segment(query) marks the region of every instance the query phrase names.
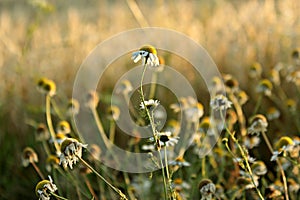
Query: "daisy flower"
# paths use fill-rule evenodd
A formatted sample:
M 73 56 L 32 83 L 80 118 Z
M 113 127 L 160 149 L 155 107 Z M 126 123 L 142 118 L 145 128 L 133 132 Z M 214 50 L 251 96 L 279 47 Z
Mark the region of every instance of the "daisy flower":
M 231 107 L 232 103 L 232 102 L 227 99 L 227 97 L 221 94 L 217 95 L 213 98 L 212 99 L 210 103 L 210 106 L 213 108 L 211 109 L 218 110 L 225 110 Z
M 49 180 L 43 180 L 39 182 L 36 186 L 35 191 L 38 198 L 39 196 L 39 200 L 50 200 L 51 193 L 53 193 L 57 190 L 57 186 L 53 183 L 52 179 L 49 175 Z
M 132 53 L 132 55 L 131 59 L 132 59 L 134 63 L 136 63 L 140 60 L 142 60 L 143 65 L 147 65 L 152 66 L 154 67 L 159 66 L 159 58 L 158 58 L 156 49 L 152 46 L 150 45 L 146 45 L 142 47 L 137 51 Z
M 154 109 L 159 105 L 159 102 L 160 101 L 151 99 L 140 103 L 140 108 L 144 110 L 145 108 L 153 110 Z
M 73 166 L 73 164 L 76 164 L 76 161 L 77 163 L 80 157 L 81 159 L 82 155 L 82 147 L 85 148 L 87 147 L 87 144 L 83 144 L 79 142 L 75 139 L 71 138 L 67 138 L 62 142 L 61 146 L 61 150 L 62 152 L 60 156 L 60 160 L 59 164 L 66 168 L 69 166 L 72 170 Z
M 262 132 L 266 132 L 267 130 L 268 124 L 267 120 L 265 116 L 261 114 L 256 114 L 258 115 L 253 116 L 250 120 L 251 125 L 250 126 L 248 129 L 248 133 L 251 134 L 256 134 L 254 133 L 258 134 Z

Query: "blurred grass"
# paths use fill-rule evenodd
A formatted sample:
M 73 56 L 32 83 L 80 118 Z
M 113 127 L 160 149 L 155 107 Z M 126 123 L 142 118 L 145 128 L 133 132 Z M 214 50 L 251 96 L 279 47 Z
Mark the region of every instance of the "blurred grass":
M 33 199 L 33 187 L 38 178 L 32 169 L 22 169 L 20 162 L 20 153 L 25 146 L 33 145 L 34 141 L 33 131 L 24 121 L 29 118 L 33 118 L 43 122 L 44 118 L 42 107 L 43 103 L 42 97 L 36 93 L 35 82 L 40 76 L 49 77 L 57 83 L 59 89 L 58 96 L 63 99 L 71 96 L 72 87 L 76 72 L 83 60 L 98 43 L 117 33 L 140 26 L 125 1 L 88 1 L 70 0 L 66 1 L 50 0 L 48 5 L 31 5 L 29 1 L 4 0 L 0 2 L 0 135 L 0 167 L 2 175 L 0 181 L 0 199 Z M 300 4 L 298 0 L 277 1 L 273 0 L 263 1 L 227 1 L 223 0 L 201 1 L 169 1 L 158 0 L 154 1 L 136 1 L 150 26 L 166 27 L 184 33 L 206 48 L 222 72 L 231 73 L 237 76 L 244 90 L 252 86 L 248 84 L 247 67 L 256 61 L 261 63 L 266 71 L 280 61 L 287 62 L 290 58 L 290 51 L 300 45 Z

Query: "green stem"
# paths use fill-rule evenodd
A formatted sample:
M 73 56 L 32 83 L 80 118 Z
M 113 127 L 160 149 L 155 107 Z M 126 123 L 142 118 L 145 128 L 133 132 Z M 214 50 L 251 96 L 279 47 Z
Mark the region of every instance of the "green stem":
M 145 104 L 145 99 L 143 89 L 143 83 L 145 74 L 147 67 L 145 63 L 144 66 L 142 73 L 140 85 L 140 89 L 142 104 L 143 104 L 147 115 L 149 119 L 152 131 L 153 136 L 156 143 L 158 142 L 157 137 L 155 125 L 153 120 L 152 116 L 151 116 L 149 111 Z M 164 184 L 164 189 L 165 199 L 169 198 L 168 197 L 167 190 L 166 178 L 165 171 L 164 171 L 162 158 L 159 144 L 156 144 L 158 148 L 159 156 L 162 172 Z
M 35 170 L 38 174 L 43 181 L 45 179 L 44 176 L 37 165 L 33 162 L 31 162 L 31 163 Z
M 64 200 L 68 200 L 68 199 L 58 195 L 53 192 L 51 192 L 49 193 L 58 199 Z
M 206 158 L 205 155 L 202 159 L 202 164 L 201 171 L 202 177 L 206 177 L 206 169 L 205 164 Z
M 53 126 L 51 116 L 51 97 L 48 95 L 46 95 L 46 119 L 48 126 L 51 137 L 53 141 L 54 146 L 56 150 L 56 154 L 59 155 L 60 155 L 61 151 L 55 136 L 55 132 Z
M 242 108 L 235 96 L 230 92 L 229 97 L 233 104 L 236 111 L 236 113 L 238 117 L 238 121 L 240 126 L 241 134 L 243 137 L 246 136 L 247 133 L 246 126 L 245 118 L 243 113 Z
M 127 192 L 129 196 L 130 199 L 135 199 L 135 197 L 133 193 L 129 188 L 130 184 L 130 180 L 127 172 L 123 172 L 124 179 L 126 186 Z
M 48 146 L 48 145 L 44 139 L 42 142 L 42 144 L 44 149 L 48 157 L 49 155 L 50 157 L 51 153 L 50 150 Z
M 73 129 L 73 130 L 78 137 L 81 143 L 86 143 L 82 135 L 78 129 L 76 125 L 74 116 L 71 116 L 70 119 L 71 125 Z
M 64 118 L 57 105 L 53 98 L 52 97 L 51 102 L 52 106 L 55 112 L 59 118 L 59 119 L 63 120 L 61 119 L 65 119 Z
M 286 178 L 285 173 L 281 164 L 279 160 L 277 158 L 276 161 L 277 163 L 282 177 L 284 189 L 285 197 L 286 200 L 289 200 L 288 189 L 287 182 Z M 263 130 L 262 133 L 264 139 L 271 154 L 273 154 L 273 150 L 272 145 L 271 145 L 269 140 L 265 132 Z
M 110 187 L 118 194 L 119 194 L 122 199 L 128 200 L 128 199 L 125 194 L 123 194 L 121 190 L 115 187 L 110 183 L 101 175 L 91 166 L 84 160 L 81 157 L 77 156 L 80 161 L 87 167 L 95 174 Z
M 152 76 L 150 90 L 149 95 L 149 99 L 150 99 L 154 98 L 156 90 L 156 84 L 158 76 L 157 72 L 154 72 Z
M 253 114 L 254 115 L 257 113 L 260 106 L 262 102 L 263 94 L 260 94 L 256 103 Z
M 245 168 L 248 173 L 250 176 L 252 183 L 254 186 L 257 192 L 260 199 L 264 200 L 264 199 L 260 191 L 255 183 L 255 182 L 251 168 L 249 162 L 247 154 L 239 143 L 237 139 L 235 138 L 234 134 L 232 134 L 226 125 L 225 123 L 225 128 L 227 133 L 229 134 L 231 138 L 237 146 L 246 165 Z M 225 120 L 223 115 L 222 112 L 220 112 L 221 118 Z M 227 146 L 225 146 L 229 149 L 228 145 L 226 142 Z M 233 152 L 230 151 L 232 155 L 234 155 Z
M 110 143 L 114 143 L 115 133 L 115 124 L 113 120 L 110 120 L 110 128 L 109 133 L 110 131 L 109 136 L 109 140 L 112 142 Z

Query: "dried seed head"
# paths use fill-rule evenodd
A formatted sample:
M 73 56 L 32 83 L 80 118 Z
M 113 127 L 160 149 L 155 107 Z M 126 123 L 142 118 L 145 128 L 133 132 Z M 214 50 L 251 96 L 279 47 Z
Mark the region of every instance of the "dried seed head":
M 35 137 L 37 141 L 45 141 L 49 139 L 50 137 L 49 131 L 48 130 L 45 124 L 41 123 L 37 126 L 35 133 Z
M 262 79 L 264 80 L 261 80 L 256 88 L 256 90 L 258 93 L 262 93 L 267 96 L 270 96 L 273 88 L 272 82 L 267 79 Z
M 80 105 L 78 101 L 76 99 L 73 99 L 69 100 L 69 101 L 67 105 L 67 113 L 69 116 L 76 115 L 78 114 L 80 109 Z
M 36 153 L 32 148 L 28 147 L 27 147 L 23 150 L 22 157 L 22 164 L 25 168 L 26 167 L 31 163 L 35 163 L 33 162 L 37 163 L 38 161 L 38 157 Z
M 61 121 L 57 124 L 56 129 L 57 133 L 66 134 L 70 133 L 71 132 L 71 128 L 69 123 L 67 121 L 63 120 L 64 121 Z
M 56 84 L 51 80 L 46 78 L 42 78 L 38 80 L 37 85 L 38 90 L 42 93 L 50 96 L 54 96 L 56 93 Z
M 252 78 L 260 78 L 262 73 L 262 67 L 260 63 L 256 62 L 252 64 L 249 68 L 249 76 Z
M 99 97 L 96 91 L 91 91 L 93 90 L 89 91 L 86 97 L 86 101 L 85 105 L 90 108 L 92 109 L 96 108 L 99 102 Z

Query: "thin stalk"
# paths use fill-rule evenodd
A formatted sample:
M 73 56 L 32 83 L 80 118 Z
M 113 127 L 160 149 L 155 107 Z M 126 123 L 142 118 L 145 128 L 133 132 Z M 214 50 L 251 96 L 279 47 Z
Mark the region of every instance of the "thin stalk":
M 74 116 L 71 116 L 70 119 L 71 125 L 75 133 L 78 137 L 81 143 L 86 143 L 82 135 L 78 129 L 77 128 L 75 121 Z
M 51 192 L 49 193 L 58 199 L 64 200 L 68 200 L 68 199 L 58 195 L 53 192 Z
M 110 125 L 109 136 L 109 140 L 112 142 L 110 143 L 114 143 L 115 135 L 115 124 L 113 120 L 110 120 Z
M 61 119 L 65 119 L 64 118 L 57 105 L 53 98 L 52 97 L 51 102 L 52 106 L 55 112 L 59 118 L 59 119 L 63 120 Z
M 146 19 L 143 14 L 138 5 L 135 1 L 136 0 L 127 0 L 128 7 L 129 7 L 132 13 L 141 27 L 149 27 L 149 25 Z
M 260 94 L 256 103 L 253 114 L 254 116 L 258 111 L 259 107 L 260 107 L 262 102 L 263 94 Z
M 238 102 L 235 96 L 231 93 L 230 92 L 229 97 L 231 100 L 233 104 L 236 111 L 236 113 L 238 117 L 238 121 L 240 126 L 241 134 L 243 137 L 246 136 L 247 132 L 246 127 L 245 123 L 246 124 L 244 115 L 242 109 L 241 105 Z
M 56 154 L 59 155 L 60 155 L 61 151 L 60 152 L 60 148 L 55 136 L 55 132 L 53 126 L 51 116 L 51 97 L 48 95 L 46 95 L 46 119 L 48 126 L 51 137 L 53 141 L 54 146 L 56 150 Z
M 161 153 L 161 151 L 159 151 L 160 161 L 162 171 L 164 186 L 164 191 L 165 199 L 168 199 L 167 188 L 166 177 L 164 169 L 163 164 Z
M 35 170 L 38 174 L 43 181 L 45 179 L 44 176 L 37 165 L 33 162 L 31 162 L 31 163 Z
M 43 140 L 42 143 L 44 149 L 47 155 L 47 156 L 51 155 L 50 149 L 49 148 L 45 140 Z
M 226 130 L 227 132 L 231 137 L 234 142 L 237 146 L 246 165 L 245 168 L 248 172 L 250 176 L 252 183 L 254 186 L 257 192 L 259 197 L 260 197 L 260 199 L 264 200 L 264 198 L 261 193 L 256 184 L 255 183 L 255 179 L 254 181 L 252 170 L 249 163 L 248 158 L 240 144 L 239 144 L 237 139 L 234 136 L 227 128 L 226 126 Z
M 206 177 L 206 168 L 205 164 L 206 158 L 205 155 L 202 159 L 202 164 L 201 171 L 202 177 Z
M 157 72 L 154 72 L 152 76 L 150 90 L 149 95 L 149 99 L 150 99 L 154 98 L 156 90 L 156 84 L 158 76 Z
M 249 173 L 252 183 L 253 184 L 260 199 L 264 200 L 264 198 L 261 193 L 256 184 L 255 183 L 255 179 L 254 181 L 252 170 L 249 163 L 248 157 L 236 138 L 235 138 L 234 134 L 230 132 L 230 131 L 226 125 L 225 123 L 225 129 L 226 131 L 230 136 L 233 141 L 237 146 L 246 165 L 247 166 L 241 167 L 245 168 L 248 173 Z M 224 117 L 221 111 L 220 112 L 221 118 L 224 119 Z M 230 151 L 232 155 L 234 155 L 233 152 Z M 227 148 L 229 149 L 227 142 Z
M 129 188 L 130 184 L 130 180 L 128 176 L 128 173 L 124 172 L 123 173 L 124 179 L 126 186 L 127 192 L 128 194 L 130 199 L 135 199 L 135 197 L 133 193 Z
M 157 143 L 157 139 L 155 124 L 154 125 L 153 117 L 151 116 L 149 111 L 145 104 L 145 99 L 143 89 L 143 83 L 146 70 L 147 68 L 145 63 L 143 69 L 141 78 L 140 87 L 141 99 L 145 109 L 147 115 L 149 119 L 153 135 L 155 142 Z M 167 190 L 166 177 L 165 172 L 163 167 L 163 163 L 160 148 L 162 148 L 157 145 L 159 144 L 156 144 L 158 147 L 159 157 L 160 155 L 160 161 L 162 172 L 164 184 L 164 189 L 165 199 L 169 198 L 168 197 Z
M 289 200 L 288 189 L 287 184 L 287 180 L 285 174 L 285 173 L 281 164 L 279 160 L 277 158 L 276 161 L 279 167 L 280 172 L 282 177 L 284 189 L 285 197 L 286 200 Z M 271 154 L 273 154 L 273 150 L 272 145 L 271 145 L 269 140 L 265 132 L 263 130 L 262 133 L 264 139 Z
M 90 182 L 86 176 L 84 174 L 84 179 L 89 191 L 90 191 L 90 192 L 95 200 L 98 200 L 98 198 L 95 193 L 93 189 L 91 184 L 90 183 Z
M 110 187 L 118 194 L 119 194 L 122 199 L 128 200 L 128 199 L 125 194 L 123 194 L 121 190 L 115 187 L 110 183 L 101 175 L 91 166 L 84 160 L 81 157 L 77 156 L 80 161 L 87 167 L 95 174 Z

